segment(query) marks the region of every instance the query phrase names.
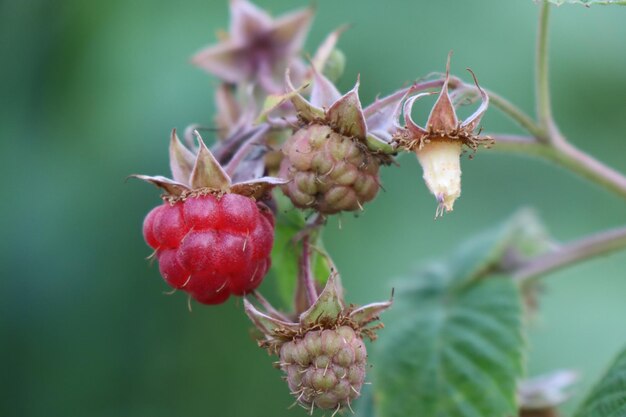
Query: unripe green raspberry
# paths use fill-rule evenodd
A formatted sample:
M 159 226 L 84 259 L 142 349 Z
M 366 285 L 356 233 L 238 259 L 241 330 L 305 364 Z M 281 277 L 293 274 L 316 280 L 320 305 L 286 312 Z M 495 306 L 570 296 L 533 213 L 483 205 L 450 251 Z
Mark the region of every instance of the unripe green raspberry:
M 336 329 L 315 330 L 307 332 L 304 337 L 297 338 L 282 345 L 280 349 L 280 358 L 281 368 L 286 374 L 289 387 L 292 393 L 300 404 L 306 408 L 337 409 L 350 406 L 351 401 L 359 397 L 365 376 L 366 362 L 366 349 L 363 341 L 350 326 L 342 326 Z
M 326 125 L 312 124 L 299 130 L 287 140 L 283 147 L 284 158 L 281 165 L 280 176 L 291 181 L 283 186 L 283 191 L 297 208 L 313 208 L 323 214 L 332 214 L 342 211 L 351 211 L 362 209 L 362 204 L 371 200 L 376 196 L 379 187 L 378 174 L 380 163 L 377 157 L 373 155 L 358 141 L 338 133 Z

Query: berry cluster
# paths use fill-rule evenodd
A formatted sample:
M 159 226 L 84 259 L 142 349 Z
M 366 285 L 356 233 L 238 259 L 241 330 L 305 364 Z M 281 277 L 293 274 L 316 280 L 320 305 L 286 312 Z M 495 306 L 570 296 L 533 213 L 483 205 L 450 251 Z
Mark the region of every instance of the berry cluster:
M 285 156 L 281 165 L 280 176 L 291 181 L 283 186 L 283 190 L 297 208 L 316 208 L 320 213 L 331 214 L 341 211 L 353 211 L 362 208 L 363 203 L 373 200 L 379 190 L 378 177 L 379 164 L 377 158 L 367 152 L 364 146 L 348 137 L 342 136 L 325 125 L 312 125 L 298 131 L 285 142 L 283 149 Z
M 309 331 L 303 338 L 294 340 L 283 345 L 280 351 L 281 369 L 287 374 L 287 380 L 290 390 L 296 395 L 303 406 L 315 406 L 322 409 L 339 409 L 350 405 L 350 402 L 358 397 L 364 381 L 367 355 L 363 340 L 355 333 L 354 329 L 348 326 L 342 326 L 336 329 Z

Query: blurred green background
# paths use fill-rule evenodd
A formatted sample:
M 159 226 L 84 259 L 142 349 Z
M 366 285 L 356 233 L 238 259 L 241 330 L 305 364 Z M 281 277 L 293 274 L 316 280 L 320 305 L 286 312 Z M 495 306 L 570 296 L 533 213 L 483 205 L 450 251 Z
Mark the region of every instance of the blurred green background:
M 211 122 L 214 110 L 212 94 L 218 82 L 187 63 L 192 53 L 215 40 L 215 30 L 227 27 L 228 1 L 192 0 L 183 2 L 136 0 L 5 0 L 0 3 L 0 150 L 4 200 L 0 207 L 0 230 L 2 394 L 0 416 L 304 416 L 302 409 L 285 410 L 292 401 L 271 359 L 252 342 L 239 299 L 211 309 L 196 305 L 189 314 L 184 295 L 165 296 L 166 285 L 144 258 L 150 252 L 141 237 L 142 216 L 159 201 L 159 191 L 138 181 L 123 182 L 130 173 L 166 174 L 169 129 Z M 463 195 L 450 215 L 433 222 L 435 203 L 425 188 L 417 162 L 408 157 L 382 174 L 386 191 L 357 218 L 344 214 L 341 229 L 331 220 L 325 243 L 342 271 L 349 301 L 360 303 L 387 298 L 394 280 L 419 264 L 442 255 L 468 236 L 511 215 L 519 206 L 534 206 L 557 238 L 566 240 L 625 222 L 626 202 L 561 170 L 536 160 L 486 151 L 464 162 Z M 346 90 L 359 72 L 364 103 L 430 71 L 443 71 L 447 52 L 454 49 L 453 72 L 467 78 L 464 67 L 472 67 L 482 84 L 506 96 L 531 113 L 533 106 L 533 65 L 537 7 L 532 1 L 408 1 L 318 0 L 317 17 L 306 48 L 311 53 L 327 32 L 346 22 L 353 25 L 339 42 L 349 61 L 339 87 Z M 626 8 L 564 6 L 552 11 L 551 56 L 555 116 L 573 142 L 614 167 L 626 172 Z M 529 375 L 560 368 L 580 369 L 583 378 L 576 391 L 584 392 L 626 341 L 626 253 L 620 253 L 547 276 L 541 316 L 530 331 Z M 488 131 L 517 131 L 493 108 L 482 123 Z M 276 14 L 308 3 L 304 1 L 264 0 L 258 3 Z M 269 277 L 262 289 L 273 298 L 275 290 Z

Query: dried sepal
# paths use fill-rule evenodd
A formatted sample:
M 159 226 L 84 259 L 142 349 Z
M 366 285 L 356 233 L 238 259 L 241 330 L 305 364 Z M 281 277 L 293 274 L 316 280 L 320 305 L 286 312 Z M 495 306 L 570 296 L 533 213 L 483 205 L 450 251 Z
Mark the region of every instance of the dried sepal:
M 297 89 L 293 89 L 283 94 L 271 94 L 267 96 L 264 102 L 262 109 L 254 123 L 258 124 L 262 123 L 270 119 L 270 114 L 278 109 L 282 106 L 287 102 L 292 100 L 304 90 L 309 87 L 309 84 L 305 84 Z
M 302 62 L 298 55 L 303 45 L 313 17 L 313 10 L 309 8 L 289 13 L 275 19 L 263 10 L 246 0 L 232 0 L 230 4 L 231 21 L 229 35 L 221 37 L 220 43 L 202 49 L 192 59 L 193 64 L 219 77 L 224 81 L 234 84 L 253 82 L 270 93 L 276 93 L 281 89 L 278 81 L 288 66 L 303 67 Z
M 363 111 L 359 97 L 358 92 L 360 82 L 358 78 L 353 89 L 337 100 L 327 109 L 327 120 L 331 127 L 344 136 L 353 137 L 363 140 L 366 136 L 367 132 L 367 128 Z
M 349 26 L 344 25 L 329 34 L 320 45 L 317 49 L 312 59 L 313 66 L 318 72 L 322 73 L 326 64 L 330 57 L 341 35 Z
M 180 196 L 191 190 L 186 186 L 186 185 L 162 176 L 151 176 L 136 174 L 130 175 L 130 176 L 130 177 L 139 179 L 150 183 L 164 190 L 167 195 L 174 196 Z
M 332 82 L 313 66 L 312 68 L 313 76 L 313 84 L 311 89 L 310 100 L 311 105 L 325 110 L 329 109 L 331 106 L 341 98 L 341 94 Z
M 338 274 L 332 273 L 328 279 L 325 287 L 313 305 L 307 310 L 300 315 L 300 323 L 305 326 L 311 326 L 317 323 L 328 323 L 336 320 L 344 310 L 345 306 L 343 298 L 343 289 Z
M 223 82 L 216 91 L 215 96 L 215 103 L 217 112 L 215 118 L 215 122 L 218 129 L 218 134 L 220 139 L 225 139 L 231 135 L 242 119 L 242 109 L 235 96 L 232 86 Z
M 289 329 L 296 332 L 298 328 L 297 324 L 288 322 L 278 319 L 260 311 L 244 296 L 244 310 L 246 314 L 250 319 L 258 330 L 262 332 L 265 336 L 270 337 L 279 329 Z
M 441 134 L 446 135 L 456 130 L 459 124 L 457 116 L 449 94 L 448 83 L 449 83 L 450 63 L 451 54 L 449 54 L 447 59 L 445 79 L 437 100 L 431 111 L 426 125 L 426 129 L 433 134 Z
M 293 56 L 301 50 L 304 44 L 314 16 L 314 10 L 311 6 L 306 8 L 288 13 L 274 20 L 272 31 L 270 31 L 270 37 L 276 45 L 277 49 L 287 56 Z
M 199 149 L 193 170 L 190 177 L 190 184 L 192 189 L 197 189 L 206 188 L 218 191 L 226 192 L 230 189 L 231 183 L 230 178 L 210 151 L 206 146 L 200 135 L 196 132 Z
M 390 308 L 393 302 L 393 298 L 390 298 L 390 300 L 382 302 L 371 303 L 367 305 L 355 309 L 349 314 L 350 319 L 362 326 L 364 326 L 374 321 L 378 320 L 380 314 L 389 308 Z
M 209 46 L 196 53 L 192 58 L 191 63 L 204 70 L 215 75 L 222 80 L 229 83 L 235 83 L 244 80 L 248 77 L 247 62 L 247 51 L 245 47 L 240 45 L 234 44 L 229 40 L 225 43 Z
M 410 88 L 403 88 L 382 99 L 378 98 L 363 110 L 363 114 L 365 118 L 367 126 L 368 134 L 384 142 L 391 142 L 393 134 L 400 128 L 399 123 L 399 119 L 402 109 L 402 103 L 410 92 Z
M 272 18 L 267 12 L 247 0 L 230 0 L 230 36 L 232 41 L 237 42 L 245 42 L 251 37 L 259 33 L 270 30 L 272 26 Z
M 261 177 L 261 178 L 235 183 L 230 188 L 230 192 L 233 193 L 250 197 L 259 200 L 271 190 L 275 186 L 286 184 L 288 181 L 280 178 L 272 177 Z
M 190 177 L 194 166 L 195 160 L 193 153 L 186 148 L 181 142 L 176 133 L 176 129 L 173 129 L 171 133 L 169 153 L 170 161 L 170 166 L 173 180 L 180 183 L 186 183 Z
M 311 122 L 325 119 L 325 113 L 324 109 L 315 106 L 303 97 L 299 92 L 303 90 L 303 88 L 296 89 L 293 85 L 290 75 L 291 71 L 287 70 L 285 74 L 285 81 L 287 88 L 287 93 L 291 94 L 291 101 L 295 108 L 298 114 L 298 117 L 306 122 Z
M 488 107 L 489 103 L 489 97 L 487 93 L 481 88 L 475 75 L 468 67 L 467 69 L 473 78 L 475 84 L 480 94 L 481 100 L 481 104 L 476 111 L 463 122 L 460 124 L 461 130 L 471 132 L 476 129 Z

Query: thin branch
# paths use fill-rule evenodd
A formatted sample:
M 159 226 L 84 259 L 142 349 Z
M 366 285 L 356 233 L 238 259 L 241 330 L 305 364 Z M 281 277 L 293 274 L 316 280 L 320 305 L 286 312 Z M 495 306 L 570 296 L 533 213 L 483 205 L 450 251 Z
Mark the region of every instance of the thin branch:
M 536 94 L 537 116 L 542 130 L 547 131 L 552 123 L 552 117 L 550 93 L 549 82 L 548 53 L 548 39 L 549 23 L 550 5 L 546 0 L 542 0 L 539 18 L 539 22 L 536 52 Z
M 318 297 L 317 291 L 314 280 L 311 267 L 311 250 L 309 242 L 310 236 L 308 234 L 302 238 L 302 254 L 300 259 L 299 272 L 299 277 L 301 284 L 304 288 L 309 306 L 314 304 Z
M 531 155 L 551 161 L 573 173 L 607 189 L 623 198 L 626 198 L 626 176 L 580 150 L 566 141 L 558 142 L 551 144 L 540 143 L 533 137 L 525 136 L 490 134 L 489 136 L 495 140 L 494 150 L 499 151 Z
M 548 273 L 586 260 L 592 258 L 626 248 L 626 227 L 601 232 L 581 239 L 562 246 L 554 251 L 537 257 L 527 262 L 518 269 L 513 276 L 516 281 L 524 281 L 544 275 Z
M 548 139 L 545 133 L 532 118 L 512 103 L 501 96 L 489 90 L 485 90 L 489 96 L 491 105 L 492 104 L 513 120 L 520 126 L 540 141 L 545 143 Z

